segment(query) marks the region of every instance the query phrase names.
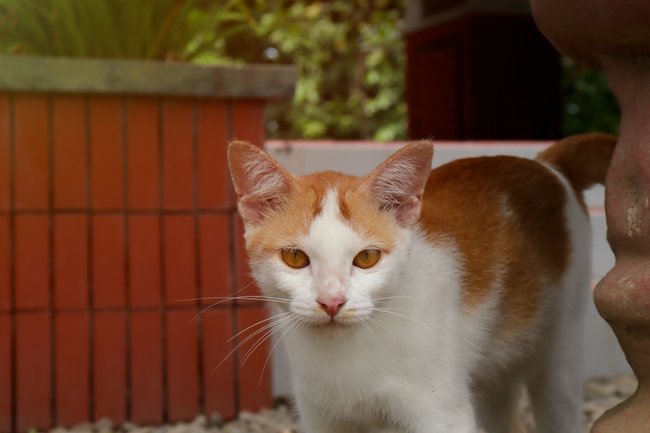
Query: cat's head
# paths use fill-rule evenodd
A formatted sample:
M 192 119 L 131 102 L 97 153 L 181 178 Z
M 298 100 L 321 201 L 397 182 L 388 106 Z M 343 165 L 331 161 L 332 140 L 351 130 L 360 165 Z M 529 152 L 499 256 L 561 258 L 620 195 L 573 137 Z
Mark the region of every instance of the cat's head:
M 430 171 L 433 149 L 430 143 L 420 142 L 407 145 L 398 151 L 365 177 L 356 177 L 334 172 L 324 172 L 295 177 L 259 148 L 244 142 L 233 142 L 228 149 L 230 171 L 238 199 L 238 208 L 244 222 L 246 246 L 253 275 L 265 294 L 276 299 L 286 312 L 312 326 L 335 325 L 351 325 L 365 320 L 383 299 L 400 294 L 390 293 L 390 288 L 397 286 L 404 263 L 408 259 L 412 234 L 420 214 L 422 193 Z

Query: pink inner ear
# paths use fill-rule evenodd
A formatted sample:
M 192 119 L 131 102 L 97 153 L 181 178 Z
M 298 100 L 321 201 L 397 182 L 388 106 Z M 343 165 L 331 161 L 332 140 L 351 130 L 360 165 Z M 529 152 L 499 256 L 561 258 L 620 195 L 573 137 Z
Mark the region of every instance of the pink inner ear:
M 398 221 L 402 226 L 406 227 L 416 223 L 420 215 L 421 209 L 421 201 L 419 197 L 415 196 L 409 196 L 404 202 L 400 203 L 396 209 L 397 217 Z
M 245 222 L 253 224 L 260 223 L 264 218 L 292 189 L 294 181 L 292 176 L 274 160 L 260 149 L 247 143 L 235 142 L 229 146 L 229 162 L 231 175 L 236 191 L 239 196 L 238 207 L 241 215 Z
M 396 217 L 401 225 L 407 226 L 416 222 L 419 217 L 421 206 L 421 197 L 431 169 L 431 163 L 433 152 L 431 143 L 420 143 L 409 144 L 399 150 L 370 174 L 366 181 L 381 209 L 396 211 Z
M 242 218 L 246 223 L 255 225 L 261 223 L 265 215 L 266 204 L 263 199 L 249 196 L 245 196 L 240 199 L 238 203 L 238 209 Z

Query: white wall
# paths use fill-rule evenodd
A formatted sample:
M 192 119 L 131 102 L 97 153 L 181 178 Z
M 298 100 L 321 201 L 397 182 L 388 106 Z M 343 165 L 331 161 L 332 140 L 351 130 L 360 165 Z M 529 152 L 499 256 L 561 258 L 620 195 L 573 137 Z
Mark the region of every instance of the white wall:
M 312 142 L 268 141 L 265 145 L 266 151 L 294 174 L 304 174 L 325 170 L 335 170 L 354 175 L 362 175 L 369 172 L 404 143 L 330 142 Z M 590 298 L 584 337 L 587 349 L 584 368 L 586 377 L 617 374 L 630 371 L 611 329 L 599 316 Z M 472 142 L 454 143 L 436 142 L 435 147 L 433 168 L 455 159 L 476 156 L 505 154 L 531 158 L 550 143 L 510 142 Z M 603 206 L 604 196 L 604 187 L 598 186 L 587 191 L 586 198 L 590 210 L 593 235 L 593 247 L 592 256 L 594 285 L 614 265 L 614 257 L 606 241 L 606 226 Z M 286 362 L 282 349 L 278 348 L 274 353 L 274 391 L 276 395 L 289 395 L 290 389 Z

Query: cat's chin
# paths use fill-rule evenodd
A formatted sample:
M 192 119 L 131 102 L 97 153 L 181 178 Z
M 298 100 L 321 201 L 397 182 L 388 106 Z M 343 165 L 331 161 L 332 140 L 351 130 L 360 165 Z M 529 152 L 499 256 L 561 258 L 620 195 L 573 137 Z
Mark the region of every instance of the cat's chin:
M 349 329 L 353 328 L 361 322 L 359 320 L 346 318 L 347 319 L 339 319 L 335 318 L 330 320 L 325 321 L 311 322 L 306 323 L 306 325 L 316 329 L 329 330 L 342 330 Z

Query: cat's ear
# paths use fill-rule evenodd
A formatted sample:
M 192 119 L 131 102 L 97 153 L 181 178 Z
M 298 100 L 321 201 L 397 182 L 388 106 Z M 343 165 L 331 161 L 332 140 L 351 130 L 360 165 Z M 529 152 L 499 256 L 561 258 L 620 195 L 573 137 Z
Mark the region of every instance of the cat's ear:
M 407 145 L 396 152 L 373 171 L 364 182 L 364 186 L 370 190 L 372 195 L 379 205 L 380 209 L 394 212 L 398 221 L 402 226 L 407 227 L 416 222 L 420 216 L 422 194 L 431 169 L 433 153 L 433 145 L 429 142 L 415 142 Z
M 246 142 L 236 141 L 230 144 L 228 148 L 228 160 L 230 172 L 234 187 L 238 197 L 238 206 L 240 214 L 247 224 L 257 224 L 261 222 L 269 211 L 275 209 L 292 189 L 294 185 L 293 176 L 274 160 L 258 147 Z

